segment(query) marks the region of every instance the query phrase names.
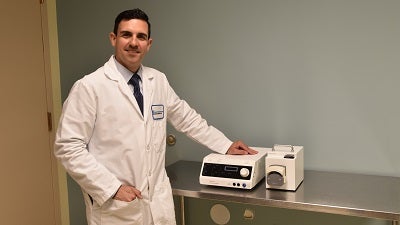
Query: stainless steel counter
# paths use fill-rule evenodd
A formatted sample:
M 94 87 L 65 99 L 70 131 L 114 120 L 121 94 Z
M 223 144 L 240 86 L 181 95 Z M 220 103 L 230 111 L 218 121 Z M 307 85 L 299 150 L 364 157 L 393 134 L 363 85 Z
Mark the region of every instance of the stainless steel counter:
M 399 224 L 400 218 L 400 178 L 394 177 L 355 174 L 331 172 L 311 171 L 305 171 L 304 181 L 295 192 L 278 190 L 269 190 L 265 188 L 265 178 L 255 187 L 251 190 L 247 190 L 200 185 L 199 178 L 201 166 L 201 162 L 185 161 L 179 161 L 167 167 L 167 172 L 171 182 L 174 195 L 185 197 L 199 198 L 228 201 L 265 206 L 308 211 L 330 213 L 343 215 L 365 217 L 389 220 L 393 220 L 393 224 Z

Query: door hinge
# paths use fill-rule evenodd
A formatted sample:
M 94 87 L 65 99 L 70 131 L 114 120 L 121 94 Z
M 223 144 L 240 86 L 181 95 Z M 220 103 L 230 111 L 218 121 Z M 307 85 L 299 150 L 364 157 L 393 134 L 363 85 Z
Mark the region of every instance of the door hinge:
M 47 117 L 48 127 L 48 131 L 52 131 L 53 127 L 52 117 L 52 113 L 51 112 L 47 112 Z

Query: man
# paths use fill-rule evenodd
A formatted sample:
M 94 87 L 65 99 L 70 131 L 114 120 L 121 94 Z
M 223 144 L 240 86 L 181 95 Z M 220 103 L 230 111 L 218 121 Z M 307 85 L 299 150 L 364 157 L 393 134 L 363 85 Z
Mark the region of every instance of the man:
M 120 13 L 115 20 L 114 30 L 109 36 L 112 45 L 115 49 L 115 53 L 103 67 L 77 81 L 72 88 L 68 97 L 64 104 L 55 143 L 55 154 L 71 176 L 82 188 L 86 206 L 87 220 L 89 225 L 162 224 L 175 224 L 175 218 L 171 187 L 165 169 L 165 155 L 166 123 L 167 119 L 178 131 L 183 132 L 196 141 L 221 154 L 256 154 L 257 152 L 249 148 L 240 141 L 232 142 L 218 130 L 210 125 L 184 101 L 179 98 L 170 86 L 164 74 L 156 70 L 142 65 L 142 61 L 152 44 L 150 23 L 146 14 L 138 8 Z

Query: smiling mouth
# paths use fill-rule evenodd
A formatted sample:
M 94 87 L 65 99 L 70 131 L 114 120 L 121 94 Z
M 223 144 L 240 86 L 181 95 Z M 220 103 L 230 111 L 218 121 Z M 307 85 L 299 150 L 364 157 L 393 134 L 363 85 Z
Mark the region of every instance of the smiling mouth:
M 140 51 L 134 50 L 127 50 L 125 51 L 129 54 L 140 54 Z

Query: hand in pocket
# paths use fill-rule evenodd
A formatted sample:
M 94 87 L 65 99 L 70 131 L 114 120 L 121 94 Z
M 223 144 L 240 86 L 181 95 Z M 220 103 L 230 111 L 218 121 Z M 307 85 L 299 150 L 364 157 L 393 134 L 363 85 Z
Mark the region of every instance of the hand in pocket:
M 142 196 L 140 191 L 133 186 L 126 185 L 122 184 L 124 185 L 121 185 L 116 194 L 114 195 L 113 199 L 128 202 L 130 202 L 137 198 L 142 199 Z

